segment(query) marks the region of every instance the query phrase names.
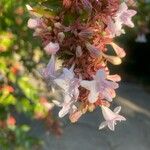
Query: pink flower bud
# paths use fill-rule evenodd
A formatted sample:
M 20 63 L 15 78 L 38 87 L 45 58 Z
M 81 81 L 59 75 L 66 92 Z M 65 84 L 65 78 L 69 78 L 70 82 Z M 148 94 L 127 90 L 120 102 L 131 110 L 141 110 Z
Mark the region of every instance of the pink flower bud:
M 28 25 L 27 26 L 32 29 L 34 29 L 38 27 L 39 27 L 40 23 L 41 22 L 37 19 L 29 19 L 28 21 Z
M 122 58 L 125 57 L 126 54 L 124 50 L 122 50 L 124 49 L 120 47 L 116 44 L 112 42 L 111 45 L 115 51 L 118 56 L 118 57 Z
M 60 48 L 59 44 L 57 43 L 50 42 L 50 43 L 45 46 L 44 50 L 45 50 L 47 54 L 56 54 L 56 53 Z

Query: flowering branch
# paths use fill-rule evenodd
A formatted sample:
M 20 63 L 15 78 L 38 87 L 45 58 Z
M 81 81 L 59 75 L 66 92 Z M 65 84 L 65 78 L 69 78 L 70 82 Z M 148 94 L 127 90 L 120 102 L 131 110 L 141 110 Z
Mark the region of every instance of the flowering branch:
M 116 94 L 115 89 L 119 87 L 117 82 L 121 80 L 119 75 L 111 75 L 107 64 L 110 63 L 117 65 L 121 64 L 122 60 L 121 59 L 126 55 L 124 50 L 115 43 L 114 42 L 114 38 L 125 33 L 123 26 L 134 27 L 132 17 L 136 14 L 136 10 L 129 9 L 126 3 L 119 0 L 56 0 L 55 4 L 58 8 L 53 8 L 51 4 L 47 9 L 41 5 L 40 9 L 38 8 L 33 8 L 27 4 L 27 7 L 32 17 L 28 20 L 28 27 L 34 30 L 34 34 L 32 35 L 39 37 L 42 41 L 43 46 L 46 53 L 51 56 L 50 60 L 46 68 L 41 71 L 41 73 L 46 82 L 50 84 L 52 88 L 61 90 L 63 96 L 62 100 L 55 100 L 54 103 L 61 108 L 59 113 L 59 117 L 63 117 L 68 113 L 71 122 L 76 122 L 82 115 L 88 111 L 92 111 L 99 106 L 102 108 L 102 113 L 106 121 L 100 125 L 99 130 L 108 125 L 110 130 L 114 130 L 117 121 L 123 121 L 126 119 L 118 114 L 122 107 L 117 107 L 113 112 L 109 108 L 111 103 Z M 116 54 L 115 56 L 113 55 L 106 54 L 108 45 L 112 46 Z M 61 58 L 63 62 L 61 69 L 56 69 L 56 58 Z

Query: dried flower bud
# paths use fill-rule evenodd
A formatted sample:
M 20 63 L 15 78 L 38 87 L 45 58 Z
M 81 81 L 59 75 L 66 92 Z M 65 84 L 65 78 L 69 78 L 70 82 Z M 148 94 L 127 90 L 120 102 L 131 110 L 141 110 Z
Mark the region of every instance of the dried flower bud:
M 82 115 L 82 112 L 81 111 L 77 111 L 72 114 L 70 114 L 69 118 L 72 123 L 73 123 L 77 122 Z

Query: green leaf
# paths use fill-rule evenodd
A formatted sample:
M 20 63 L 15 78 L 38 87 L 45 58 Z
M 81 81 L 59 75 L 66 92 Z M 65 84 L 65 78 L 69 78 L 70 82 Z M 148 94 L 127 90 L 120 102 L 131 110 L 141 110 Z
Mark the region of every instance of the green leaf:
M 9 94 L 7 97 L 3 98 L 0 99 L 0 104 L 1 104 L 5 106 L 11 105 L 15 105 L 16 103 L 16 99 L 13 95 Z

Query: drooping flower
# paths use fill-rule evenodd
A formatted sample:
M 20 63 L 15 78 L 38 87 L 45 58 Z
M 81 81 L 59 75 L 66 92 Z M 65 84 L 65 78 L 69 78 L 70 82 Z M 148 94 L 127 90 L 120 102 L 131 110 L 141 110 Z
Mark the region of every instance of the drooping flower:
M 119 121 L 125 121 L 126 120 L 125 117 L 124 117 L 121 115 L 119 115 L 120 110 L 121 112 L 121 107 L 120 106 L 115 108 L 114 111 L 110 110 L 108 107 L 102 106 L 101 105 L 102 111 L 103 116 L 105 120 L 105 121 L 100 124 L 99 129 L 100 130 L 107 126 L 108 126 L 109 129 L 113 131 L 115 130 L 115 126 L 118 120 Z
M 120 22 L 120 23 L 130 27 L 132 27 L 130 28 L 134 27 L 134 24 L 131 19 L 132 19 L 132 17 L 137 13 L 135 12 L 137 11 L 128 9 L 128 7 L 124 1 L 122 4 L 121 2 L 121 4 L 118 11 L 116 13 L 115 17 L 113 18 L 117 21 L 115 22 Z
M 54 82 L 63 90 L 65 97 L 64 101 L 65 100 L 66 101 L 70 101 L 73 97 L 76 101 L 79 95 L 79 91 L 78 86 L 79 88 L 79 81 L 80 83 L 79 79 L 75 78 L 74 75 L 75 75 L 73 71 L 73 67 L 72 66 L 69 70 L 66 68 L 63 69 L 63 73 L 61 74 L 59 78 L 55 79 Z
M 63 102 L 58 104 L 62 107 L 61 111 L 59 112 L 59 116 L 61 117 L 65 115 L 71 111 L 72 109 L 73 111 L 74 104 L 77 100 L 79 95 L 79 88 L 78 90 L 79 84 L 79 79 L 75 78 L 74 75 L 73 68 L 72 66 L 69 70 L 66 68 L 63 69 L 63 73 L 60 75 L 61 76 L 57 78 L 53 81 L 61 88 L 63 95 Z
M 99 96 L 103 99 L 105 99 L 109 101 L 113 101 L 112 100 L 113 95 L 112 95 L 111 91 L 117 88 L 118 88 L 118 84 L 114 82 L 110 81 L 109 81 L 105 78 L 107 77 L 105 71 L 102 69 L 101 69 L 97 71 L 96 76 L 94 76 L 94 80 L 90 81 L 86 81 L 86 80 L 81 81 L 81 86 L 90 91 L 88 98 L 89 102 L 91 103 L 95 103 L 97 100 Z
M 46 52 L 46 53 L 50 55 L 51 54 L 56 54 L 56 53 L 60 48 L 59 44 L 57 43 L 50 42 L 50 43 L 45 46 L 44 49 Z

